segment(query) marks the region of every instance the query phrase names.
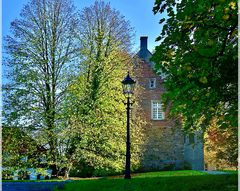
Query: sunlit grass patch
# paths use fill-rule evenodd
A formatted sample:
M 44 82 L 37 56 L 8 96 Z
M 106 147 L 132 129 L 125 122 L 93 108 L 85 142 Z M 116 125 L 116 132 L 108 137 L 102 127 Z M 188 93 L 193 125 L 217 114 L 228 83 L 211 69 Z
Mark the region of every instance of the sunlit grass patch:
M 132 175 L 132 179 L 128 180 L 121 178 L 107 178 L 95 180 L 84 180 L 74 181 L 65 185 L 65 191 L 220 191 L 232 191 L 237 190 L 237 174 L 210 175 L 204 172 L 196 171 L 165 171 L 163 172 L 153 172 L 134 174 Z

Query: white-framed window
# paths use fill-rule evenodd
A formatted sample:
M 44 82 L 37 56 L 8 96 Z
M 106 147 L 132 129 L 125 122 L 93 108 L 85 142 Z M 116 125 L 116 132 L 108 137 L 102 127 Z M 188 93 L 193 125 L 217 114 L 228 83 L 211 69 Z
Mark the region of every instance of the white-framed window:
M 156 88 L 156 78 L 150 78 L 149 81 L 149 88 L 151 89 Z
M 161 101 L 157 100 L 152 100 L 151 103 L 151 118 L 154 120 L 164 120 L 165 118 L 165 112 L 163 110 L 163 103 L 162 105 Z

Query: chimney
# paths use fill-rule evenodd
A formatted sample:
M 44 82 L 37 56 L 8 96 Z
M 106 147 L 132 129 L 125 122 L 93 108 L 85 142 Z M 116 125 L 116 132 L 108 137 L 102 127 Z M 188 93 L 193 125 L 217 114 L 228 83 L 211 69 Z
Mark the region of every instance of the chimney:
M 147 41 L 148 37 L 146 36 L 141 36 L 140 39 L 140 49 L 147 49 Z

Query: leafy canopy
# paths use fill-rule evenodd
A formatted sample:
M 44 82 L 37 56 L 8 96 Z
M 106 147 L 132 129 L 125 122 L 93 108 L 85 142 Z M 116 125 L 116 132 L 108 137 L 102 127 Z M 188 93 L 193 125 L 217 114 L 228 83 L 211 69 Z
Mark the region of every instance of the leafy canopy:
M 156 0 L 153 10 L 155 14 L 160 13 L 167 12 L 168 18 L 161 19 L 159 23 L 164 23 L 162 32 L 157 39 L 161 43 L 157 47 L 152 59 L 156 64 L 156 70 L 165 72 L 167 75 L 165 83 L 167 91 L 164 96 L 165 102 L 170 102 L 172 106 L 171 114 L 178 114 L 183 121 L 184 128 L 187 130 L 207 127 L 216 116 L 218 119 L 218 126 L 225 127 L 232 126 L 237 128 L 237 23 L 237 1 L 215 0 L 212 1 L 198 0 L 189 1 L 185 0 L 180 1 L 166 0 Z
M 79 20 L 81 24 L 78 31 L 80 42 L 80 51 L 82 59 L 79 63 L 80 72 L 78 76 L 68 88 L 68 98 L 65 103 L 65 113 L 64 115 L 67 119 L 66 131 L 68 136 L 65 138 L 70 142 L 67 154 L 69 159 L 65 163 L 73 162 L 73 170 L 82 172 L 81 164 L 89 167 L 94 175 L 104 175 L 111 173 L 122 172 L 124 168 L 125 151 L 126 127 L 125 120 L 126 122 L 125 108 L 123 103 L 124 97 L 122 90 L 121 82 L 126 74 L 126 69 L 132 69 L 132 57 L 128 52 L 131 46 L 132 29 L 128 21 L 117 11 L 111 8 L 109 4 L 102 1 L 95 1 L 95 3 L 89 7 L 85 7 L 79 14 Z M 132 128 L 132 146 L 134 151 L 138 151 L 137 145 L 141 140 L 140 124 L 136 128 Z M 133 167 L 139 165 L 139 159 L 133 153 L 132 158 Z M 143 120 L 138 119 L 138 124 Z

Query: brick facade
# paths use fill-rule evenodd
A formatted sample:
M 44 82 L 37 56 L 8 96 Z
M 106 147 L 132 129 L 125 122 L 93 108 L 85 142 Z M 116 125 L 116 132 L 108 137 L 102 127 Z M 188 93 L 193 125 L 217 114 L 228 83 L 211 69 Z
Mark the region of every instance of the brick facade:
M 154 64 L 149 60 L 152 54 L 148 51 L 147 46 L 147 37 L 140 37 L 141 43 L 140 50 L 135 59 L 135 63 L 134 72 L 136 79 L 138 87 L 140 87 L 140 105 L 143 110 L 143 116 L 145 117 L 147 124 L 146 123 L 144 134 L 145 132 L 145 142 L 142 148 L 142 166 L 144 170 L 149 170 L 172 169 L 183 168 L 185 162 L 190 162 L 193 169 L 203 169 L 203 153 L 202 144 L 198 144 L 194 147 L 190 146 L 184 139 L 184 134 L 181 129 L 180 125 L 173 120 L 168 119 L 168 114 L 169 108 L 165 108 L 164 113 L 165 119 L 161 120 L 152 120 L 152 101 L 156 100 L 161 101 L 161 97 L 164 92 L 163 79 L 153 71 Z M 152 80 L 155 79 L 155 86 L 153 89 L 150 85 L 150 80 Z M 193 157 L 197 154 L 198 158 Z M 200 165 L 193 164 L 197 162 Z

